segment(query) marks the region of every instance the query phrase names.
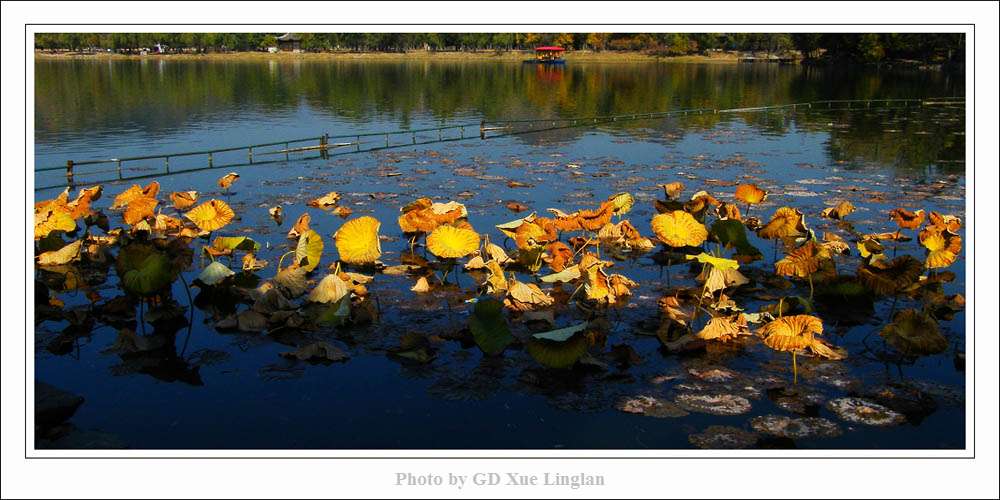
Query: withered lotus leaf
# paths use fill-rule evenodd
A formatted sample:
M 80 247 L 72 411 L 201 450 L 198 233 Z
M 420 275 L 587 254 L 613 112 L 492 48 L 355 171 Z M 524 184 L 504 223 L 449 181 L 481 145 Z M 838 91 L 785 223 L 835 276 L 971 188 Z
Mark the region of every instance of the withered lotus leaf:
M 723 202 L 716 209 L 716 215 L 721 220 L 732 220 L 741 221 L 742 219 L 741 212 L 736 204 Z
M 49 266 L 62 265 L 79 260 L 80 258 L 83 240 L 78 240 L 69 243 L 57 250 L 41 253 L 37 258 L 38 265 L 43 266 Z
M 943 227 L 956 234 L 962 227 L 961 219 L 953 215 L 943 215 L 931 210 L 929 217 L 929 224 L 936 226 Z
M 919 233 L 919 241 L 927 250 L 927 256 L 925 262 L 925 266 L 929 269 L 945 268 L 954 263 L 962 247 L 962 239 L 957 234 L 953 233 L 943 226 L 928 226 Z
M 314 270 L 319 264 L 324 248 L 324 244 L 321 236 L 316 231 L 309 229 L 300 236 L 295 249 L 295 264 L 299 266 L 308 272 Z
M 925 218 L 925 213 L 922 209 L 911 212 L 902 208 L 896 208 L 889 212 L 890 216 L 897 224 L 900 228 L 907 229 L 916 229 L 922 224 Z
M 185 217 L 192 221 L 198 228 L 204 231 L 214 231 L 219 229 L 231 222 L 235 215 L 232 209 L 224 201 L 216 199 L 212 199 L 196 207 L 185 214 Z
M 240 176 L 236 172 L 231 172 L 221 177 L 217 182 L 218 186 L 223 189 L 228 189 Z
M 871 259 L 867 264 L 863 263 L 858 267 L 857 275 L 860 282 L 879 295 L 892 295 L 916 283 L 923 271 L 923 264 L 917 259 L 908 255 L 902 255 L 890 260 L 880 254 Z
M 180 192 L 172 192 L 169 197 L 174 207 L 178 210 L 185 210 L 194 205 L 198 198 L 198 191 L 182 191 Z
M 440 258 L 451 259 L 464 257 L 476 251 L 480 244 L 480 235 L 473 230 L 446 225 L 441 225 L 434 229 L 427 237 L 427 248 L 431 253 Z
M 699 222 L 688 212 L 678 210 L 654 216 L 651 222 L 652 230 L 660 241 L 672 247 L 697 246 L 701 245 L 708 237 L 708 230 L 703 224 Z
M 57 230 L 67 232 L 72 231 L 76 229 L 76 223 L 69 208 L 63 204 L 55 203 L 49 203 L 41 207 L 35 209 L 34 218 L 34 238 L 36 240 L 47 237 L 51 232 Z
M 741 184 L 736 188 L 735 195 L 736 199 L 748 204 L 759 204 L 766 200 L 768 193 L 754 184 Z
M 153 216 L 155 209 L 159 202 L 157 199 L 148 197 L 138 197 L 131 200 L 128 204 L 124 212 L 123 216 L 126 223 L 133 226 L 139 222 Z
M 814 316 L 806 315 L 783 316 L 764 325 L 758 330 L 758 334 L 762 337 L 765 344 L 772 349 L 785 352 L 801 350 L 810 347 L 815 341 L 815 335 L 823 334 L 823 325 L 821 320 Z
M 376 218 L 368 216 L 364 216 L 345 222 L 334 235 L 335 243 L 341 260 L 350 264 L 372 264 L 382 255 L 378 232 L 381 224 Z
M 832 207 L 828 207 L 821 212 L 821 215 L 826 218 L 837 220 L 844 220 L 847 216 L 855 211 L 855 206 L 850 202 L 845 200 Z
M 424 293 L 429 292 L 431 288 L 429 282 L 426 277 L 421 276 L 417 280 L 413 287 L 412 286 L 410 290 L 417 293 Z
M 309 294 L 307 300 L 310 302 L 329 304 L 338 302 L 350 293 L 350 289 L 347 283 L 336 274 L 331 273 L 325 276 Z
M 543 256 L 543 259 L 553 271 L 558 272 L 562 271 L 573 264 L 574 258 L 574 252 L 565 244 L 560 241 L 556 241 L 546 245 L 546 252 Z
M 507 282 L 507 293 L 504 302 L 507 307 L 513 310 L 523 312 L 549 306 L 554 303 L 554 299 L 541 290 L 538 286 L 532 283 L 526 284 L 512 278 Z
M 271 217 L 278 225 L 282 224 L 283 220 L 283 208 L 279 205 L 278 205 L 268 209 L 268 212 Z
M 293 226 L 289 231 L 287 235 L 288 239 L 298 239 L 303 234 L 310 229 L 311 216 L 307 213 L 302 213 L 293 225 Z
M 160 187 L 159 182 L 153 181 L 144 187 L 138 185 L 134 185 L 129 188 L 115 197 L 110 208 L 115 209 L 125 208 L 133 199 L 140 197 L 155 198 L 158 194 Z
M 806 227 L 803 213 L 796 209 L 789 207 L 780 207 L 775 212 L 770 221 L 758 231 L 758 235 L 763 238 L 768 239 L 788 238 L 805 236 L 809 233 Z
M 613 213 L 616 215 L 623 215 L 629 212 L 633 206 L 635 201 L 632 195 L 627 192 L 622 192 L 610 196 L 607 200 L 613 204 Z
M 725 316 L 713 317 L 695 336 L 704 340 L 716 340 L 722 342 L 728 342 L 736 339 L 740 336 L 746 336 L 750 335 L 748 324 L 745 316 L 741 312 L 731 316 Z
M 680 195 L 683 191 L 685 187 L 683 183 L 675 181 L 670 183 L 663 184 L 657 185 L 663 188 L 665 196 L 668 200 L 676 200 Z
M 784 276 L 807 278 L 818 270 L 823 260 L 829 259 L 830 255 L 826 248 L 814 241 L 810 241 L 793 250 L 785 257 L 775 262 L 775 269 L 777 274 Z
M 317 198 L 310 200 L 306 205 L 319 208 L 324 208 L 336 205 L 340 201 L 341 195 L 337 192 L 333 191 L 326 194 Z
M 908 356 L 919 356 L 937 354 L 945 351 L 948 347 L 948 340 L 941 334 L 936 320 L 927 314 L 914 309 L 906 309 L 898 312 L 894 315 L 892 323 L 886 326 L 880 331 L 880 335 L 887 343 L 900 352 Z

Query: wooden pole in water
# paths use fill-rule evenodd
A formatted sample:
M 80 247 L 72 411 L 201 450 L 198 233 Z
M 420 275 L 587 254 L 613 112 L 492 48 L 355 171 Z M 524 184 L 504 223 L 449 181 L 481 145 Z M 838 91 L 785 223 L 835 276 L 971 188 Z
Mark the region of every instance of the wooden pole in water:
M 68 186 L 73 187 L 74 185 L 74 164 L 73 160 L 67 160 L 66 167 L 66 174 L 67 182 Z

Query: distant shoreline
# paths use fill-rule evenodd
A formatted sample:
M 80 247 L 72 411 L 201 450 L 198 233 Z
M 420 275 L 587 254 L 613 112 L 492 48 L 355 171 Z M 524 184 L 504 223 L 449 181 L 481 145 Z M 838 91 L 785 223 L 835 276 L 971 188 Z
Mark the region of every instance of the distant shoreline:
M 266 60 L 287 61 L 303 60 L 312 61 L 389 61 L 393 62 L 412 61 L 450 61 L 454 62 L 472 61 L 520 62 L 533 57 L 532 51 L 435 51 L 417 50 L 402 52 L 286 52 L 269 53 L 257 51 L 247 52 L 226 52 L 155 54 L 142 55 L 107 52 L 86 53 L 65 51 L 55 52 L 35 50 L 35 58 L 39 60 L 90 60 L 95 59 L 128 60 L 193 60 L 216 61 L 262 61 Z M 738 64 L 738 54 L 729 52 L 722 52 L 710 55 L 658 56 L 640 52 L 599 51 L 567 51 L 563 58 L 568 62 L 677 62 Z

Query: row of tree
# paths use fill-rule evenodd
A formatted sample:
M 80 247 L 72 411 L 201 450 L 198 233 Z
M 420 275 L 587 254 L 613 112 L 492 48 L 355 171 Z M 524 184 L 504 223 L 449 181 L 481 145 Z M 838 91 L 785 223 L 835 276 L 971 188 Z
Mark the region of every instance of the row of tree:
M 530 49 L 538 45 L 551 44 L 577 50 L 641 51 L 668 56 L 694 54 L 717 50 L 781 54 L 796 51 L 807 58 L 840 59 L 867 62 L 908 59 L 930 62 L 946 62 L 964 60 L 965 34 L 956 33 L 598 33 L 299 33 L 301 50 L 310 51 L 384 51 L 399 52 L 417 49 L 440 51 L 466 51 L 479 50 L 502 51 Z M 110 50 L 127 53 L 159 46 L 168 51 L 206 52 L 211 51 L 255 51 L 277 46 L 279 34 L 255 33 L 40 33 L 35 35 L 35 48 L 45 50 Z

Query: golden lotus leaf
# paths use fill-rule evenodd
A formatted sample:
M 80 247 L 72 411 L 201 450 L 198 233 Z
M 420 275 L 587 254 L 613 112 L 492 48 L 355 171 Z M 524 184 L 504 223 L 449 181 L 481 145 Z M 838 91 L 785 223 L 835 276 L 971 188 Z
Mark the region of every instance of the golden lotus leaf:
M 735 198 L 745 203 L 753 205 L 761 203 L 766 200 L 768 193 L 754 184 L 740 184 L 735 191 Z
M 892 323 L 886 326 L 880 331 L 880 335 L 887 343 L 900 352 L 908 356 L 919 356 L 937 354 L 945 351 L 948 347 L 948 340 L 940 333 L 937 321 L 929 315 L 914 309 L 908 309 L 897 312 L 894 316 Z
M 763 325 L 758 331 L 766 345 L 775 350 L 787 352 L 800 350 L 810 347 L 815 341 L 814 335 L 823 334 L 823 325 L 821 320 L 815 316 L 805 315 L 795 315 L 782 317 Z
M 803 213 L 796 209 L 789 207 L 780 207 L 775 212 L 770 221 L 757 232 L 759 236 L 766 239 L 774 239 L 783 238 L 800 237 L 808 235 L 808 231 L 806 227 Z
M 506 291 L 508 287 L 508 282 L 500 265 L 494 260 L 490 260 L 485 263 L 485 267 L 488 272 L 488 276 L 486 280 L 483 284 L 487 293 L 493 294 Z
M 953 233 L 943 226 L 928 226 L 919 233 L 919 241 L 927 250 L 927 256 L 925 262 L 925 266 L 929 269 L 945 268 L 954 263 L 962 247 L 962 241 L 961 237 Z
M 117 209 L 125 208 L 133 199 L 141 197 L 151 198 L 155 198 L 158 194 L 160 187 L 159 182 L 153 181 L 145 187 L 134 185 L 125 191 L 116 196 L 110 208 Z
M 925 218 L 925 213 L 922 209 L 911 212 L 902 208 L 896 208 L 889 212 L 891 219 L 895 221 L 900 228 L 905 229 L 916 229 L 922 224 Z
M 59 230 L 60 231 L 69 232 L 76 229 L 76 223 L 69 208 L 65 204 L 55 203 L 49 203 L 35 209 L 34 218 L 34 239 L 40 239 L 46 237 L 53 231 Z
M 742 221 L 742 216 L 738 206 L 734 203 L 730 203 L 722 202 L 716 209 L 716 214 L 719 219 L 724 220 L 733 220 Z
M 382 255 L 378 233 L 381 223 L 373 217 L 364 216 L 345 222 L 334 235 L 335 243 L 341 260 L 350 264 L 372 264 Z
M 60 249 L 42 253 L 37 258 L 38 265 L 43 266 L 51 266 L 62 265 L 79 260 L 80 258 L 83 240 L 77 240 L 67 244 Z
M 76 199 L 66 205 L 71 211 L 74 219 L 86 217 L 92 213 L 90 208 L 92 202 L 100 198 L 103 192 L 103 188 L 100 184 L 89 188 L 81 189 L 76 198 Z
M 533 310 L 537 308 L 550 306 L 554 303 L 554 299 L 541 290 L 538 286 L 532 283 L 528 284 L 523 283 L 514 279 L 509 279 L 507 286 L 507 293 L 504 302 L 507 307 L 516 311 L 523 312 Z
M 441 225 L 434 229 L 427 237 L 427 248 L 431 253 L 440 258 L 451 259 L 464 257 L 476 251 L 480 244 L 480 235 L 476 232 L 472 230 L 446 225 Z
M 192 221 L 198 228 L 204 231 L 214 231 L 219 229 L 231 222 L 235 215 L 232 209 L 224 201 L 216 199 L 212 199 L 196 207 L 185 214 L 185 217 Z
M 697 255 L 688 255 L 684 257 L 688 260 L 697 260 L 699 263 L 711 265 L 713 267 L 722 271 L 729 270 L 735 270 L 739 268 L 739 262 L 735 260 L 712 256 L 712 255 L 703 252 Z
M 402 215 L 398 218 L 399 226 L 404 233 L 429 233 L 439 226 L 446 224 L 452 224 L 467 216 L 467 211 L 464 205 L 453 201 L 446 203 L 435 203 L 429 198 L 420 198 L 401 208 Z
M 704 225 L 696 220 L 690 213 L 680 210 L 676 210 L 671 212 L 655 215 L 651 222 L 652 230 L 660 241 L 672 247 L 699 246 L 708 238 L 708 231 Z
M 556 272 L 560 272 L 572 265 L 575 257 L 573 250 L 559 240 L 546 245 L 545 253 L 542 257 L 552 270 Z
M 180 192 L 172 192 L 169 197 L 174 207 L 178 210 L 185 210 L 194 205 L 198 198 L 198 191 L 182 191 Z

